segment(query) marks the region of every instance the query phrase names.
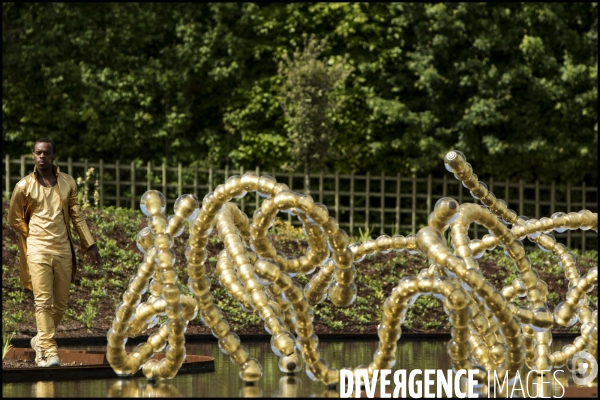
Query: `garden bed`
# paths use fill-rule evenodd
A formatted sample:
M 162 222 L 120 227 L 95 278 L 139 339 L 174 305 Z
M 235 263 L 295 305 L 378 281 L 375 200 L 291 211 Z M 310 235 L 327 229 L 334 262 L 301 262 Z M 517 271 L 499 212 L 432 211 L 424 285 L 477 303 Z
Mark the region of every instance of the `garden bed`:
M 107 208 L 103 210 L 87 209 L 84 213 L 100 251 L 103 261 L 103 268 L 98 270 L 86 263 L 77 250 L 79 268 L 76 282 L 71 288 L 67 313 L 57 331 L 57 338 L 103 337 L 110 328 L 116 307 L 126 289 L 129 279 L 134 276 L 143 258 L 134 241 L 136 235 L 147 223 L 140 211 L 114 208 Z M 423 255 L 391 252 L 368 257 L 356 265 L 358 293 L 355 303 L 349 308 L 339 308 L 326 301 L 314 308 L 316 334 L 376 334 L 381 317 L 384 300 L 404 276 L 415 275 L 429 264 Z M 2 257 L 3 270 L 2 283 L 3 319 L 8 333 L 14 332 L 14 338 L 29 338 L 36 334 L 32 291 L 22 289 L 19 283 L 19 265 L 16 232 L 7 226 L 8 200 L 3 202 Z M 212 283 L 211 290 L 217 304 L 234 331 L 241 335 L 267 334 L 258 316 L 244 312 L 219 284 L 214 272 L 218 253 L 224 248 L 214 229 L 208 244 L 207 273 Z M 430 334 L 449 333 L 450 326 L 440 302 L 429 296 L 421 296 L 408 312 L 402 328 L 404 334 Z M 535 250 L 527 252 L 533 266 L 549 286 L 548 303 L 552 309 L 565 299 L 568 283 L 557 261 L 550 253 Z M 499 290 L 518 276 L 514 264 L 497 248 L 478 260 L 482 272 Z M 275 247 L 287 256 L 300 256 L 307 246 L 300 229 L 278 221 L 270 231 Z M 186 292 L 187 273 L 183 254 L 187 245 L 188 234 L 185 232 L 175 240 L 174 249 L 177 256 L 175 267 L 179 273 L 179 279 Z M 581 275 L 597 264 L 597 251 L 591 251 L 581 254 L 573 251 L 577 256 L 577 265 Z M 189 322 L 186 335 L 208 335 L 211 331 L 197 318 Z M 572 329 L 555 326 L 553 333 L 576 333 L 580 327 L 577 323 Z M 587 295 L 592 304 L 597 304 L 597 287 Z M 293 279 L 304 285 L 310 277 L 299 274 Z M 151 334 L 158 328 L 154 327 L 143 334 Z

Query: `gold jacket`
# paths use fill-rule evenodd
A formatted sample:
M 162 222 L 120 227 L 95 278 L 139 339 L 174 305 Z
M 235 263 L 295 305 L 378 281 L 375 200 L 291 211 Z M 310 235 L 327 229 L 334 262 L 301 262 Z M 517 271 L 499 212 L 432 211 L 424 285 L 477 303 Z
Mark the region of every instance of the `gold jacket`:
M 20 271 L 20 282 L 23 287 L 32 290 L 31 278 L 27 261 L 27 239 L 29 231 L 29 223 L 34 207 L 30 196 L 33 186 L 37 182 L 36 165 L 34 172 L 20 180 L 16 185 L 11 198 L 8 219 L 9 225 L 19 233 Z M 84 218 L 78 203 L 76 182 L 70 175 L 61 172 L 57 166 L 53 166 L 57 181 L 65 224 L 70 242 L 73 264 L 71 281 L 74 282 L 77 269 L 75 253 L 69 220 L 71 220 L 80 238 L 81 247 L 84 252 L 95 243 Z

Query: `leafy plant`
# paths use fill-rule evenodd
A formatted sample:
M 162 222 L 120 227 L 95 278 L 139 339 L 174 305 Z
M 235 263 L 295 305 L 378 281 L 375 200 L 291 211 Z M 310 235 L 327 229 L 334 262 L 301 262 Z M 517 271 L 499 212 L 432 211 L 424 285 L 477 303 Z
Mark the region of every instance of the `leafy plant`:
M 77 314 L 75 312 L 72 308 L 68 308 L 63 316 L 63 321 L 67 321 L 71 320 L 76 319 Z
M 296 280 L 300 283 L 304 285 L 309 281 L 308 277 L 304 274 L 303 273 L 300 273 L 296 276 Z
M 84 323 L 87 329 L 91 329 L 94 321 L 98 312 L 97 300 L 93 299 L 86 304 L 82 314 L 74 318 L 79 321 Z
M 363 242 L 367 241 L 367 240 L 371 239 L 374 232 L 375 227 L 367 228 L 366 227 L 364 231 L 359 226 L 359 236 L 357 237 L 358 241 Z
M 3 349 L 3 356 L 2 358 L 4 359 L 9 350 L 13 347 L 11 343 L 11 341 L 14 335 L 14 331 L 12 334 L 7 334 L 7 327 L 8 323 L 4 317 L 3 318 L 2 327 Z
M 547 301 L 553 305 L 557 305 L 559 303 L 560 299 L 559 295 L 555 292 L 549 292 L 547 296 Z
M 92 181 L 93 177 L 95 174 L 95 169 L 92 167 L 86 171 L 85 178 L 79 177 L 77 178 L 76 182 L 78 186 L 78 201 L 81 207 L 85 209 L 90 207 L 89 196 L 89 185 Z M 94 182 L 94 207 L 98 208 L 100 199 L 99 190 L 99 182 L 97 178 Z
M 25 299 L 25 294 L 23 290 L 17 289 L 17 290 L 9 292 L 8 295 L 11 298 L 17 303 L 23 303 L 23 302 Z
M 19 310 L 15 310 L 10 313 L 10 321 L 12 321 L 12 323 L 17 324 L 21 323 L 23 320 L 23 311 Z
M 327 324 L 330 328 L 338 330 L 345 328 L 345 324 L 343 322 L 339 321 L 331 321 Z
M 282 220 L 281 218 L 277 217 L 274 221 L 272 229 L 274 233 L 278 235 L 285 236 L 297 239 L 306 239 L 302 231 L 302 228 L 300 227 L 293 226 L 292 223 L 286 220 Z
M 437 320 L 433 320 L 431 321 L 427 321 L 423 322 L 422 327 L 426 329 L 439 329 L 441 326 L 442 328 L 442 322 L 441 322 Z

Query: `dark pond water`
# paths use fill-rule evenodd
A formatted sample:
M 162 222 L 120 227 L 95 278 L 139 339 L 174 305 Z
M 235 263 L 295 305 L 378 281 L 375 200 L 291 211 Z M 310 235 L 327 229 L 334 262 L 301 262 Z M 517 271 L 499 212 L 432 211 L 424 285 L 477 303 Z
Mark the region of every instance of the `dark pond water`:
M 79 398 L 100 397 L 339 397 L 339 387 L 334 391 L 329 391 L 321 382 L 312 382 L 304 372 L 292 377 L 283 375 L 277 367 L 278 358 L 272 352 L 268 342 L 243 342 L 251 355 L 260 361 L 263 367 L 263 378 L 254 387 L 246 387 L 238 377 L 238 368 L 226 356 L 221 353 L 215 342 L 194 342 L 186 344 L 188 354 L 207 355 L 215 358 L 215 372 L 181 375 L 171 380 L 148 385 L 146 378 L 60 381 L 55 382 L 49 381 L 26 383 L 2 383 L 2 397 L 75 397 Z M 405 369 L 409 371 L 415 369 L 449 369 L 450 361 L 446 351 L 446 341 L 418 341 L 400 340 L 396 356 L 397 362 L 393 369 Z M 360 342 L 320 342 L 319 347 L 322 357 L 334 368 L 353 367 L 370 364 L 378 343 L 374 341 L 362 341 Z M 560 396 L 563 388 L 553 379 L 552 383 L 543 385 L 543 396 Z M 563 386 L 572 385 L 569 371 L 556 375 Z M 572 341 L 564 340 L 555 340 L 552 349 L 560 349 Z M 86 348 L 78 347 L 63 347 L 67 349 L 104 350 L 103 347 L 90 346 Z M 535 386 L 530 381 L 529 390 L 532 397 L 541 385 Z M 514 396 L 521 397 L 521 391 L 516 391 Z

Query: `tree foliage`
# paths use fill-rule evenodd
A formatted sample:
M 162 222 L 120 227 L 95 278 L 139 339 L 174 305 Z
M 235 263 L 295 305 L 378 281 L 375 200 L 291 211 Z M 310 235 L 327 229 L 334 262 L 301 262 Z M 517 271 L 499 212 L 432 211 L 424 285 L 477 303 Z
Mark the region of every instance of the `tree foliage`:
M 285 53 L 279 65 L 278 75 L 281 79 L 280 94 L 279 101 L 285 115 L 287 136 L 289 145 L 289 152 L 292 158 L 285 166 L 292 169 L 303 168 L 305 172 L 305 190 L 310 191 L 309 173 L 311 169 L 322 169 L 325 165 L 325 161 L 332 152 L 330 148 L 331 143 L 337 135 L 337 131 L 334 125 L 334 116 L 343 104 L 344 98 L 337 90 L 342 88 L 345 81 L 351 72 L 351 68 L 344 68 L 345 61 L 329 66 L 326 59 L 320 59 L 324 43 L 319 43 L 314 37 L 308 38 L 305 34 L 304 48 L 295 51 L 292 57 Z
M 414 174 L 439 173 L 442 154 L 453 148 L 463 151 L 482 177 L 579 181 L 597 184 L 597 24 L 597 3 L 3 3 L 3 150 L 10 155 L 24 154 L 38 137 L 47 136 L 59 143 L 62 157 L 155 161 L 165 158 L 174 162 L 270 168 L 281 167 L 292 158 L 289 123 L 278 102 L 283 82 L 278 75 L 278 62 L 301 45 L 303 32 L 325 42 L 321 52 L 330 64 L 354 69 L 340 94 L 347 101 L 331 114 L 336 135 L 325 158 L 325 167 L 343 172 L 372 170 Z

